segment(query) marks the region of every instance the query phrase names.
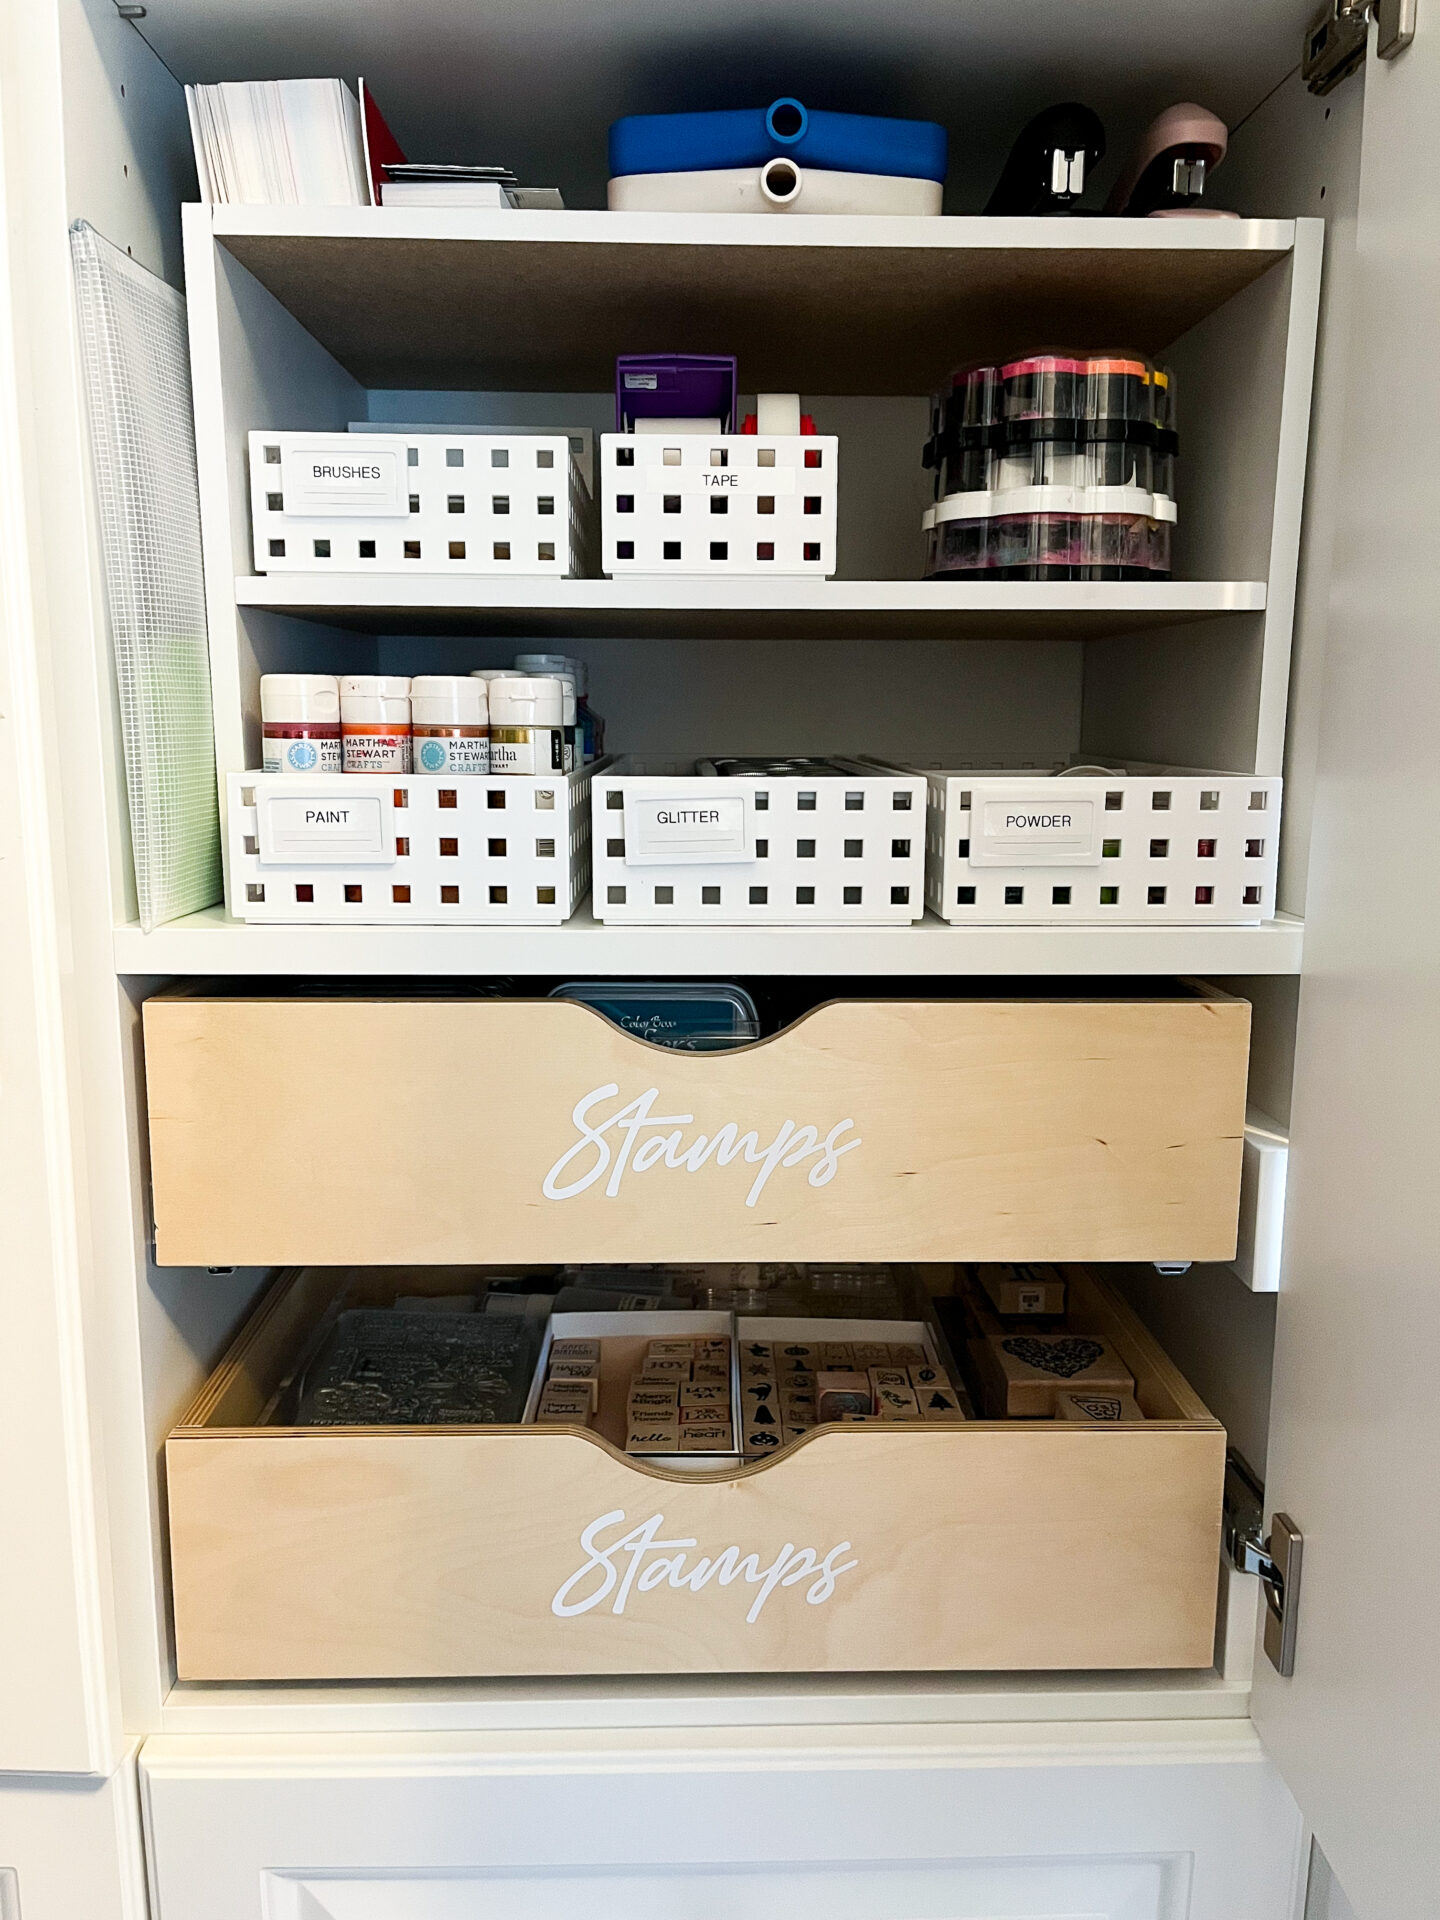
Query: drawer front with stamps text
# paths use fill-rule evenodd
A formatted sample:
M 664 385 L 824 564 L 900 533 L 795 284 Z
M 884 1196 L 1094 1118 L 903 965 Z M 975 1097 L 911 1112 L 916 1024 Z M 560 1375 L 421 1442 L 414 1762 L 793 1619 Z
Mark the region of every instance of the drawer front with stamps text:
M 732 1052 L 684 1053 L 645 1043 L 574 1002 L 489 999 L 154 996 L 143 1009 L 157 1256 L 162 1265 L 235 1265 L 498 1261 L 1230 1259 L 1235 1250 L 1250 1011 L 1246 1003 L 1180 983 L 1149 999 L 1128 987 L 1122 997 L 838 1000 L 819 1006 L 771 1039 Z
M 166 1447 L 178 1672 L 189 1680 L 371 1679 L 536 1674 L 1186 1668 L 1211 1662 L 1226 1435 L 1141 1324 L 1106 1287 L 1082 1276 L 1082 1325 L 1110 1341 L 1130 1369 L 1142 1418 L 1105 1427 L 1054 1420 L 822 1426 L 781 1455 L 750 1466 L 683 1475 L 629 1460 L 595 1433 L 561 1426 L 438 1428 L 291 1428 L 257 1425 L 305 1334 L 352 1275 L 313 1271 L 282 1276 Z

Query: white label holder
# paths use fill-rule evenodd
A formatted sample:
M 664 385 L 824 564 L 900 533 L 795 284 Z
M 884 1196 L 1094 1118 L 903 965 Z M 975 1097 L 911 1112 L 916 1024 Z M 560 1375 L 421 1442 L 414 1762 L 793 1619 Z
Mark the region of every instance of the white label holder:
M 630 865 L 739 863 L 754 861 L 754 823 L 747 793 L 741 792 L 678 796 L 673 792 L 638 792 L 626 789 L 624 795 L 626 862 Z M 712 780 L 705 784 L 715 787 L 725 784 Z

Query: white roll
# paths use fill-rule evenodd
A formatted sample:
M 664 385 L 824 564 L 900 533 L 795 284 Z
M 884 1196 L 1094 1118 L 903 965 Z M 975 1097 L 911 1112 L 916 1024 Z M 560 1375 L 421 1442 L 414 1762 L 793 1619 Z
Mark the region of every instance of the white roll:
M 943 194 L 941 182 L 898 176 L 872 175 L 801 167 L 780 156 L 759 168 L 721 169 L 615 176 L 608 182 L 608 208 L 618 211 L 855 214 L 932 216 L 940 214 Z

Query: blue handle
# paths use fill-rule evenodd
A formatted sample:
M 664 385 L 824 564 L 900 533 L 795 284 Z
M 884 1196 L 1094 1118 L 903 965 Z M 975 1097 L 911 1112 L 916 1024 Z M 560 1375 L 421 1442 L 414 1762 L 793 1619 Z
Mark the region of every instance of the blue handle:
M 938 123 L 808 110 L 797 100 L 782 96 L 765 109 L 680 114 L 627 116 L 612 124 L 608 140 L 611 176 L 758 166 L 782 155 L 806 166 L 830 170 L 944 180 L 948 161 L 947 134 Z

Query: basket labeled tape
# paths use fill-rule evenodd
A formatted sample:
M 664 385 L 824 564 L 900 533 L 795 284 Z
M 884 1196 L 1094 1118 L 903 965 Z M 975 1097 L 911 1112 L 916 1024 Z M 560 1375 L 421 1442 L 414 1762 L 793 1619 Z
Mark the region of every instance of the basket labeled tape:
M 480 776 L 410 774 L 288 776 L 249 772 L 229 775 L 230 911 L 246 921 L 276 924 L 397 924 L 566 921 L 589 888 L 591 768 L 569 774 Z
M 935 914 L 954 924 L 1045 922 L 1059 924 L 1257 924 L 1274 914 L 1281 799 L 1281 778 L 1130 765 L 1118 770 L 929 772 L 926 835 L 926 901 Z
M 587 571 L 593 506 L 584 473 L 567 435 L 385 434 L 254 432 L 249 435 L 250 485 L 256 571 L 580 575 Z
M 601 436 L 602 570 L 609 575 L 741 574 L 829 576 L 835 569 L 838 439 L 830 435 L 652 431 Z
M 601 921 L 658 924 L 908 924 L 924 914 L 924 777 L 846 761 L 771 763 L 722 759 L 681 763 L 624 759 L 595 777 L 593 785 L 594 914 Z

